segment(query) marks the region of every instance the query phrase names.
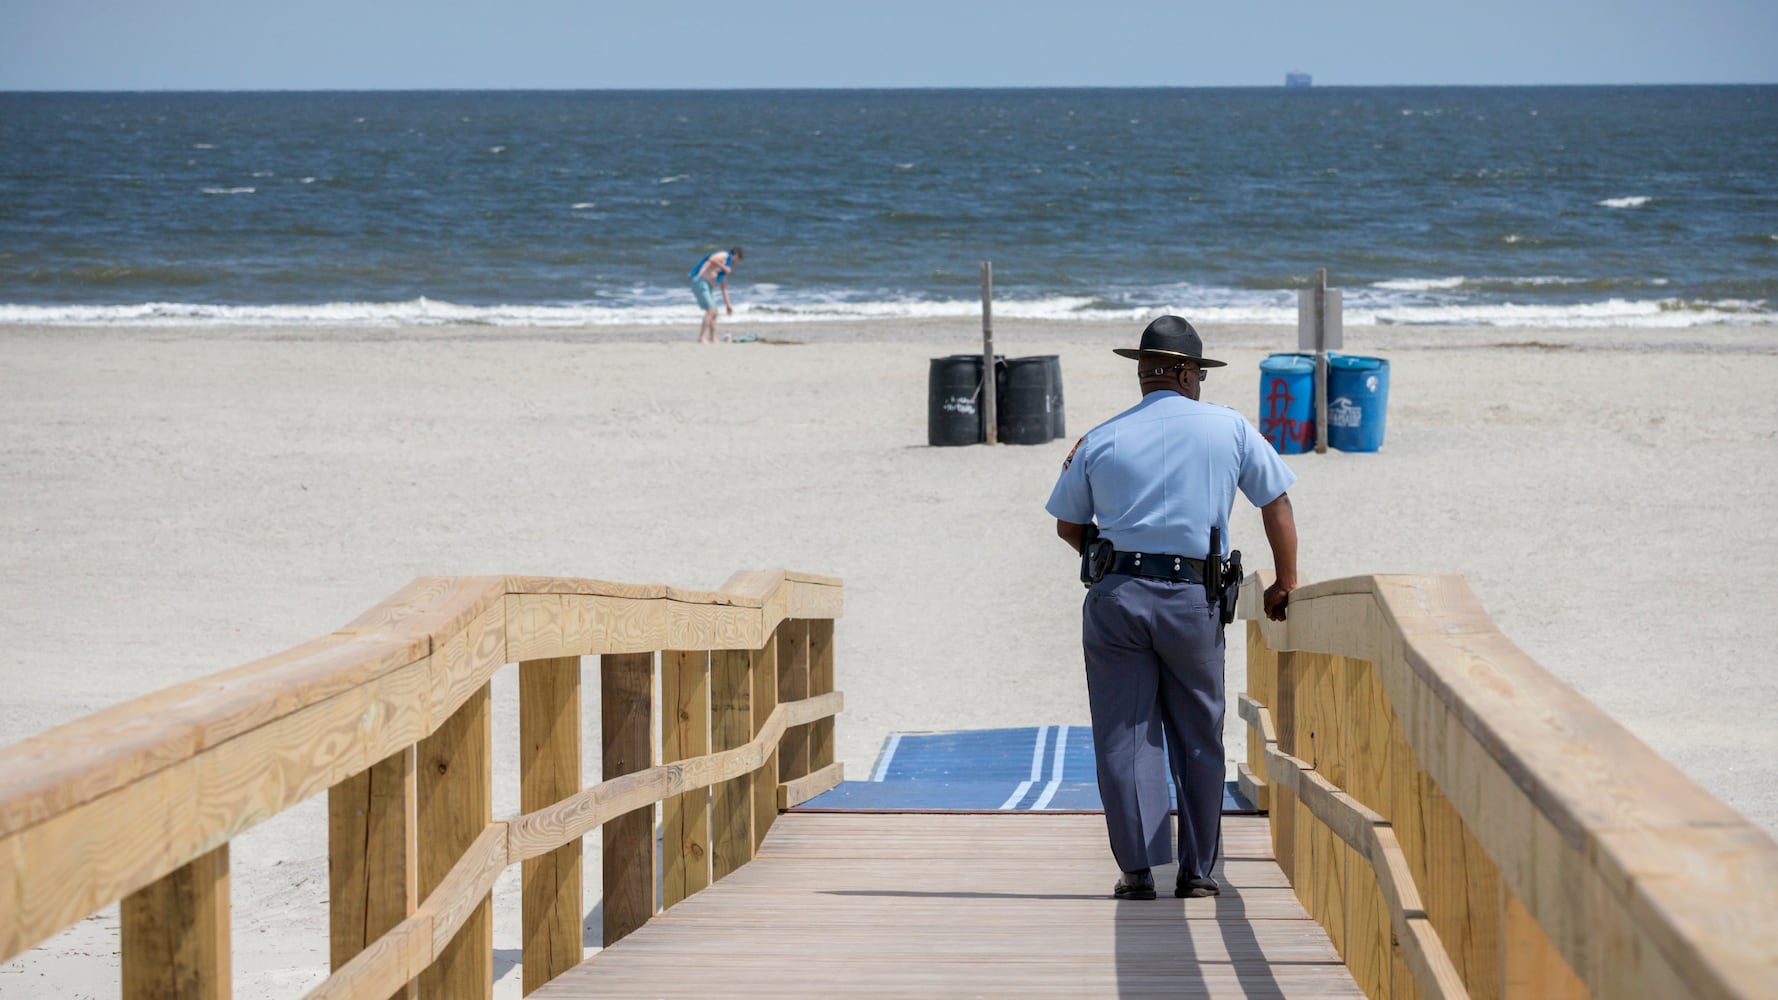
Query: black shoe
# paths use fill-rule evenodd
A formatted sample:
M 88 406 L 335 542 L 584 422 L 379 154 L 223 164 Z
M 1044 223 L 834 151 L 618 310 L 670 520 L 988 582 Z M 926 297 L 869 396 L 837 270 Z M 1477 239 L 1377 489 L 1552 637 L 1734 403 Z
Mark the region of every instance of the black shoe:
M 1179 898 L 1200 898 L 1220 895 L 1220 886 L 1214 878 L 1208 877 L 1182 876 L 1176 883 L 1174 895 Z
M 1119 899 L 1152 900 L 1156 898 L 1155 882 L 1151 870 L 1146 868 L 1136 871 L 1123 873 L 1114 888 L 1114 896 Z

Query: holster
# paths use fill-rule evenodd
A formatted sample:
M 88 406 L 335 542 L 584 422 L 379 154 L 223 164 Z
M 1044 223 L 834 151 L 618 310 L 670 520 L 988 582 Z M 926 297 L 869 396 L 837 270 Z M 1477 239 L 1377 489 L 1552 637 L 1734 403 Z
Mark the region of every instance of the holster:
M 1237 550 L 1231 552 L 1230 559 L 1222 571 L 1222 584 L 1219 602 L 1219 615 L 1221 623 L 1226 626 L 1234 620 L 1240 587 L 1242 582 L 1243 572 L 1241 562 L 1241 553 Z
M 1221 557 L 1221 545 L 1220 529 L 1213 526 L 1210 531 L 1210 546 L 1204 562 L 1206 598 L 1217 602 L 1220 622 L 1226 626 L 1234 620 L 1237 600 L 1242 577 L 1241 556 L 1239 550 L 1232 551 L 1226 563 Z
M 1110 566 L 1115 553 L 1112 543 L 1099 537 L 1099 532 L 1096 525 L 1087 525 L 1081 549 L 1080 580 L 1084 586 L 1090 587 L 1104 577 Z

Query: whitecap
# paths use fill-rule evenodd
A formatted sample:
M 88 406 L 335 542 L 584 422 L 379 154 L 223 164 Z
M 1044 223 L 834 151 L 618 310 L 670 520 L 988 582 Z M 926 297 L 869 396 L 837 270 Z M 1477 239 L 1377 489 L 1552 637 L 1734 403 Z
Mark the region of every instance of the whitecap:
M 256 171 L 251 174 L 256 178 L 266 178 L 275 176 L 273 172 L 269 171 Z
M 572 204 L 571 208 L 575 210 L 583 210 L 595 208 L 597 203 L 591 202 L 580 202 Z
M 1414 278 L 1385 280 L 1372 283 L 1371 287 L 1399 291 L 1427 291 L 1455 289 L 1462 286 L 1467 280 L 1461 276 L 1438 278 Z
M 1514 233 L 1505 235 L 1502 239 L 1504 243 L 1511 244 L 1517 244 L 1523 241 L 1524 238 L 1518 234 Z
M 222 195 L 251 194 L 256 192 L 255 187 L 232 187 L 228 188 L 216 187 L 202 188 L 202 193 L 209 195 Z
M 501 145 L 498 145 L 489 147 L 488 151 L 492 154 L 499 154 L 505 152 L 508 147 Z
M 313 176 L 308 176 L 300 179 L 299 183 L 307 185 L 317 182 L 317 178 Z
M 662 185 L 674 183 L 689 179 L 689 175 L 680 174 L 657 179 L 657 183 Z
M 1606 199 L 1596 202 L 1598 206 L 1616 209 L 1633 208 L 1641 207 L 1652 200 L 1652 196 L 1631 196 Z
M 215 149 L 216 148 L 213 144 L 205 143 L 195 143 L 192 148 L 196 149 L 207 150 Z
M 894 163 L 894 170 L 903 172 L 913 170 L 916 165 L 914 162 Z

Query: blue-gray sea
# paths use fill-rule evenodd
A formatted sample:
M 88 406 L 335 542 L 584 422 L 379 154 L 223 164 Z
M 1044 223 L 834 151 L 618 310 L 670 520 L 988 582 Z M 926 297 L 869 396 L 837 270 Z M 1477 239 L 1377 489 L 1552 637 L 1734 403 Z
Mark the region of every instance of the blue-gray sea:
M 739 319 L 779 322 L 846 317 L 972 316 L 979 308 L 979 263 L 992 260 L 998 316 L 1120 319 L 1170 308 L 1207 322 L 1295 322 L 1295 292 L 1322 266 L 1345 295 L 1346 323 L 1664 326 L 1778 322 L 1778 86 L 1648 87 L 956 90 L 661 92 L 0 93 L 0 323 L 546 324 L 685 323 L 695 316 L 686 272 L 710 248 L 740 244 L 747 254 L 732 283 Z

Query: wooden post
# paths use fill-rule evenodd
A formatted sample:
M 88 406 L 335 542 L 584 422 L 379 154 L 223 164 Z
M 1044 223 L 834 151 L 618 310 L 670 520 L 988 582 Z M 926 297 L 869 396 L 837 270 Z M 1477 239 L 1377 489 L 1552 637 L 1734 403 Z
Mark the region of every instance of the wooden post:
M 231 995 L 229 871 L 228 847 L 226 843 L 124 898 L 120 908 L 121 931 L 122 996 L 127 1000 L 223 1000 Z
M 603 915 L 603 946 L 608 947 L 644 924 L 655 912 L 654 808 L 652 804 L 605 821 L 602 827 Z M 601 657 L 601 719 L 603 780 L 609 780 L 653 766 L 652 727 L 653 653 L 607 654 Z
M 834 624 L 833 619 L 817 619 L 809 621 L 809 694 L 813 696 L 830 693 L 835 689 Z M 835 720 L 829 716 L 810 725 L 809 742 L 810 768 L 812 772 L 827 767 L 835 762 Z
M 777 703 L 778 638 L 775 631 L 760 650 L 750 651 L 751 710 L 750 739 L 758 735 Z M 754 812 L 751 857 L 756 855 L 777 814 L 777 789 L 779 770 L 779 752 L 775 746 L 767 755 L 761 769 L 755 773 L 752 791 Z
M 807 620 L 785 619 L 777 629 L 778 655 L 778 682 L 777 701 L 781 703 L 805 700 L 810 694 L 809 629 Z M 782 783 L 807 776 L 810 772 L 810 726 L 804 725 L 788 728 L 781 742 L 778 781 Z
M 984 429 L 984 441 L 990 445 L 998 444 L 997 421 L 997 388 L 991 314 L 992 283 L 991 262 L 985 261 L 981 264 L 983 350 L 982 383 L 983 406 L 981 410 Z
M 711 732 L 709 657 L 708 652 L 664 651 L 662 661 L 662 763 L 698 758 L 710 752 Z M 700 788 L 663 801 L 663 908 L 668 908 L 711 884 L 710 789 Z
M 543 809 L 581 791 L 581 664 L 578 656 L 523 661 L 519 664 L 521 767 L 521 810 L 527 813 Z M 522 989 L 527 995 L 583 960 L 583 842 L 577 838 L 548 853 L 522 862 Z
M 1304 654 L 1292 651 L 1278 651 L 1274 676 L 1276 704 L 1271 707 L 1277 746 L 1281 753 L 1298 756 L 1298 742 L 1296 726 L 1297 672 L 1298 658 Z M 1293 888 L 1300 887 L 1308 872 L 1297 872 L 1296 838 L 1301 808 L 1294 793 L 1279 785 L 1272 792 L 1272 823 L 1274 858 Z M 1298 889 L 1299 900 L 1303 897 L 1302 890 Z
M 744 651 L 720 650 L 711 652 L 711 709 L 712 751 L 723 751 L 745 745 L 751 738 L 749 655 Z M 752 773 L 720 783 L 712 787 L 712 878 L 718 881 L 752 858 L 753 831 Z
M 1392 812 L 1389 797 L 1389 768 L 1390 734 L 1393 718 L 1386 693 L 1372 662 L 1348 661 L 1344 684 L 1347 759 L 1343 787 L 1358 801 L 1388 819 Z M 1348 860 L 1346 946 L 1343 955 L 1358 984 L 1370 996 L 1388 996 L 1391 976 L 1392 920 L 1371 865 L 1355 858 Z
M 423 899 L 435 889 L 492 821 L 490 691 L 485 684 L 418 746 L 416 764 L 417 844 L 418 897 Z M 448 945 L 419 978 L 420 997 L 487 998 L 492 996 L 492 928 L 491 901 L 484 897 Z
M 329 849 L 330 967 L 335 972 L 417 908 L 415 768 L 415 748 L 411 745 L 329 789 Z M 416 997 L 417 983 L 408 982 L 394 997 Z
M 1484 852 L 1441 789 L 1427 776 L 1424 780 L 1426 831 L 1427 882 L 1421 888 L 1427 916 L 1462 978 L 1470 996 L 1478 1000 L 1500 997 L 1502 968 L 1500 945 L 1500 880 L 1496 866 Z
M 1314 289 L 1314 319 L 1316 351 L 1314 386 L 1316 433 L 1316 454 L 1324 454 L 1327 450 L 1327 376 L 1328 372 L 1327 347 L 1327 277 L 1325 268 L 1317 268 Z

